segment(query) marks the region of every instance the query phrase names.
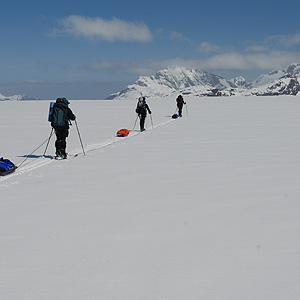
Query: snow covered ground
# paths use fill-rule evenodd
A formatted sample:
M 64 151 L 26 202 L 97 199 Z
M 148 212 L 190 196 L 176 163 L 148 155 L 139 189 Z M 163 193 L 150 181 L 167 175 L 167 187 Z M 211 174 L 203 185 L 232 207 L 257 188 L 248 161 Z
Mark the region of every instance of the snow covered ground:
M 153 129 L 149 115 L 147 119 L 147 132 L 132 132 L 127 138 L 119 138 L 114 135 L 121 128 L 134 129 L 136 101 L 71 101 L 70 107 L 77 116 L 77 122 L 87 155 L 60 161 L 41 157 L 45 148 L 45 144 L 34 153 L 14 174 L 0 178 L 0 300 L 166 300 L 298 300 L 300 296 L 300 104 L 299 97 L 282 96 L 278 97 L 186 98 L 188 105 L 181 119 L 174 120 L 170 117 L 175 111 L 175 99 L 150 99 L 148 103 L 153 113 Z M 1 101 L 0 136 L 1 146 L 0 155 L 18 164 L 37 147 L 47 140 L 51 128 L 47 120 L 49 101 Z M 68 150 L 70 154 L 80 153 L 81 149 L 76 127 L 72 126 L 68 140 Z M 54 154 L 54 138 L 51 139 L 47 154 Z

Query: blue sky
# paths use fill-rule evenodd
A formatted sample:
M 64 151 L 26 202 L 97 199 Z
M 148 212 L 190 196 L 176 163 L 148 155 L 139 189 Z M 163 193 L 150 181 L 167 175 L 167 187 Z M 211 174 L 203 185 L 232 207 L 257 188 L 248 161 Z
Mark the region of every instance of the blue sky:
M 53 99 L 64 96 L 70 99 L 102 99 L 132 83 L 141 75 L 151 75 L 161 68 L 176 66 L 202 69 L 229 78 L 241 75 L 248 79 L 254 79 L 259 75 L 275 69 L 283 69 L 292 63 L 300 63 L 300 43 L 299 0 L 273 1 L 181 1 L 129 1 L 93 1 L 89 0 L 61 1 L 12 1 L 1 2 L 0 35 L 0 92 L 6 96 L 22 93 L 44 99 Z

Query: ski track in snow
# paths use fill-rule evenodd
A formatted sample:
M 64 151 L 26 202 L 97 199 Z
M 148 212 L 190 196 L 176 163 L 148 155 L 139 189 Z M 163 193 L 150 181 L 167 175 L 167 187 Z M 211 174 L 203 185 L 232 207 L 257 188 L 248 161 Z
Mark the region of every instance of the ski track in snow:
M 20 169 L 16 169 L 16 171 L 6 176 L 0 177 L 0 182 L 2 182 L 13 177 L 21 175 L 32 171 L 36 169 L 47 165 L 57 160 L 47 155 L 28 161 L 29 162 L 23 161 L 24 165 L 21 161 Z M 124 138 L 118 137 L 116 137 L 100 143 L 90 144 L 85 147 L 85 153 L 98 150 L 112 145 L 119 142 L 124 141 Z M 146 132 L 166 125 L 175 120 L 176 119 L 173 119 L 160 123 L 152 127 L 147 128 Z M 125 138 L 130 138 L 138 135 L 142 132 L 138 131 L 131 131 L 129 135 Z M 75 150 L 77 149 L 71 151 L 70 156 L 77 154 L 83 154 L 82 148 L 79 152 Z

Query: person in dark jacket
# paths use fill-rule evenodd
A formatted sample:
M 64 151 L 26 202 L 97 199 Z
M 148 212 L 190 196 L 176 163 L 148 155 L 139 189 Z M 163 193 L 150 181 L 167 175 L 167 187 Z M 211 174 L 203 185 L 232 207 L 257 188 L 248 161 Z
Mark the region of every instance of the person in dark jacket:
M 182 109 L 184 104 L 186 104 L 186 103 L 183 98 L 182 95 L 179 95 L 176 100 L 177 104 L 178 111 L 179 117 L 182 117 Z
M 147 114 L 147 110 L 150 115 L 152 113 L 147 103 L 146 102 L 146 98 L 144 97 L 140 97 L 137 104 L 136 113 L 137 113 L 139 118 L 140 118 L 140 130 L 141 132 L 145 130 L 144 125 L 145 125 L 145 121 Z
M 52 124 L 53 129 L 54 128 L 56 136 L 55 146 L 56 148 L 56 155 L 57 157 L 61 157 L 65 159 L 67 158 L 66 147 L 66 138 L 68 137 L 69 133 L 70 123 L 69 125 L 69 120 L 73 120 L 73 122 L 76 118 L 72 111 L 68 106 L 70 102 L 65 98 L 57 98 L 56 102 L 54 106 L 55 107 L 61 108 L 64 112 L 64 119 L 61 126 L 56 126 Z

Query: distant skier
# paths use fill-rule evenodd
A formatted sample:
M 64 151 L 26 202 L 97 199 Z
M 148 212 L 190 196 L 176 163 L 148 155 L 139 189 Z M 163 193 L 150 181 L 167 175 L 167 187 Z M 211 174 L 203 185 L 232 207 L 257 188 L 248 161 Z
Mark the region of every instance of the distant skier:
M 150 115 L 152 113 L 147 103 L 146 102 L 146 98 L 144 97 L 139 97 L 137 105 L 136 112 L 137 113 L 139 118 L 140 118 L 140 130 L 141 132 L 145 130 L 144 126 L 146 117 L 147 115 L 147 111 L 148 111 Z
M 76 117 L 68 106 L 70 102 L 65 98 L 57 98 L 53 108 L 52 119 L 51 125 L 54 129 L 55 130 L 56 138 L 57 138 L 55 143 L 56 151 L 56 156 L 65 159 L 67 158 L 66 147 L 66 138 L 68 137 L 69 133 L 69 120 L 73 120 L 73 122 L 76 118 Z
M 176 100 L 177 104 L 178 111 L 179 117 L 182 117 L 182 109 L 184 104 L 186 104 L 186 103 L 183 98 L 182 95 L 179 95 Z

